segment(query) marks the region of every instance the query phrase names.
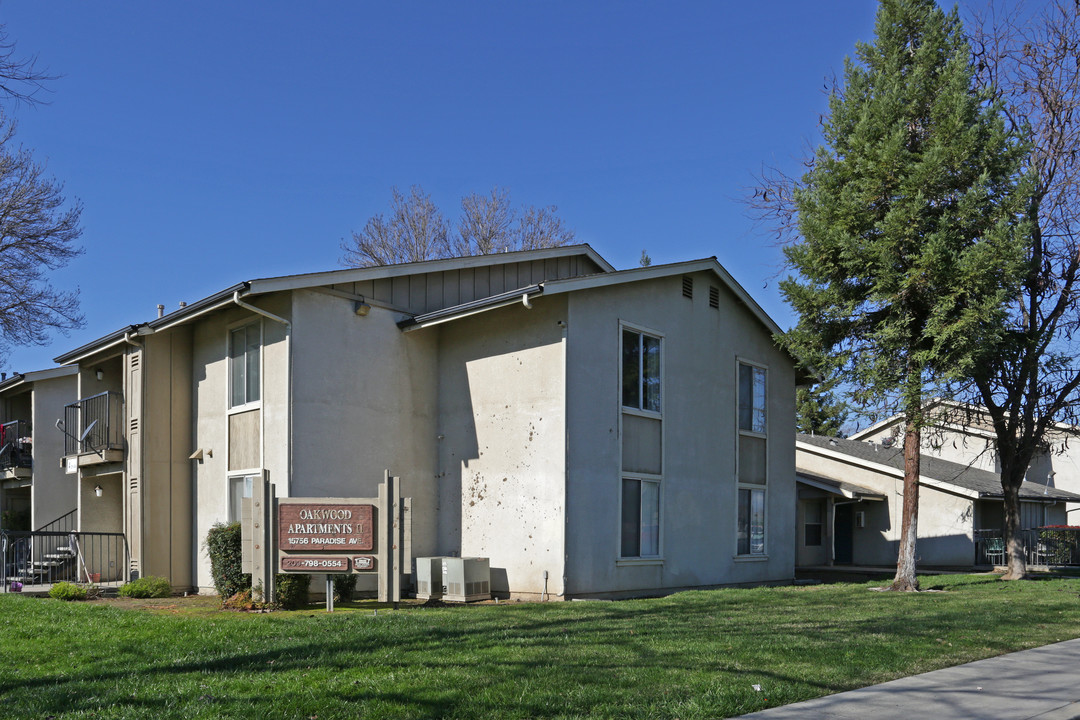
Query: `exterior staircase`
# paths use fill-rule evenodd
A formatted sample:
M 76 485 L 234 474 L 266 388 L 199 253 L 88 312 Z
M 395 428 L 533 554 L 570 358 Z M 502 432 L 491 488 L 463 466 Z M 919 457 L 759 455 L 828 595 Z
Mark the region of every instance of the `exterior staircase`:
M 64 580 L 78 581 L 78 569 L 77 564 L 78 554 L 77 541 L 72 534 L 61 544 L 48 543 L 48 547 L 42 547 L 40 542 L 35 549 L 34 537 L 18 538 L 5 538 L 6 544 L 10 541 L 14 545 L 4 548 L 4 557 L 9 559 L 4 568 L 6 585 L 16 582 L 26 585 L 47 585 Z

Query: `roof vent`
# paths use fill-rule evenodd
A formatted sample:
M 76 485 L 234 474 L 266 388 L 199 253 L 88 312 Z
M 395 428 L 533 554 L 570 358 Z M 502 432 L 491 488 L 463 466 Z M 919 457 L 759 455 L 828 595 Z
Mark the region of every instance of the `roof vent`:
M 164 308 L 166 307 L 162 304 L 157 304 L 157 317 L 159 318 L 163 317 L 164 313 Z
M 682 294 L 684 297 L 693 299 L 693 278 L 689 276 L 682 276 Z
M 714 286 L 710 286 L 709 291 L 709 306 L 715 309 L 719 309 L 720 303 L 720 291 L 718 287 Z

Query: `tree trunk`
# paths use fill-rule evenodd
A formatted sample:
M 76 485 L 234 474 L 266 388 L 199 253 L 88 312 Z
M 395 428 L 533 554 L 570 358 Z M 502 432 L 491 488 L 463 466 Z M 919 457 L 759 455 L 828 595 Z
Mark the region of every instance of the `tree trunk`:
M 919 584 L 916 575 L 916 549 L 920 463 L 920 446 L 921 430 L 909 417 L 906 421 L 904 445 L 904 483 L 902 524 L 896 576 L 890 589 L 897 591 L 919 591 Z
M 1019 490 L 1019 485 L 1011 482 L 1003 482 L 1004 500 L 1004 523 L 1003 534 L 1005 547 L 1007 554 L 1007 570 L 1001 579 L 1006 580 L 1024 579 L 1027 575 L 1026 564 L 1026 552 L 1022 541 Z

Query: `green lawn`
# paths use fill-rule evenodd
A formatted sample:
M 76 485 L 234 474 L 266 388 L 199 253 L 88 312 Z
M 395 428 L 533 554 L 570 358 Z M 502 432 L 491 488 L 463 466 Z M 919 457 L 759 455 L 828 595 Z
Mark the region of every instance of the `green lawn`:
M 141 610 L 0 595 L 0 717 L 69 718 L 360 718 L 477 717 L 520 718 L 604 717 L 633 718 L 714 718 L 735 715 L 1007 652 L 1080 636 L 1080 578 L 1004 583 L 991 576 L 924 576 L 922 586 L 943 591 L 915 595 L 871 592 L 879 583 L 687 592 L 652 600 L 381 609 L 375 617 L 369 604 L 326 614 L 322 609 L 274 614 L 245 614 L 177 609 Z

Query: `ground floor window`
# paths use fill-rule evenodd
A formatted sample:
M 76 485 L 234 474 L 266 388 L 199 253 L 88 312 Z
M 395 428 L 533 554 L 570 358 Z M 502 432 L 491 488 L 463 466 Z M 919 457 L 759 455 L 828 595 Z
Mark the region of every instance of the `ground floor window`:
M 756 489 L 738 489 L 738 517 L 737 554 L 744 555 L 765 554 L 765 516 L 764 505 L 765 491 Z
M 659 524 L 660 482 L 651 480 L 626 478 L 622 480 L 622 499 L 621 548 L 620 554 L 622 558 L 659 557 Z
M 243 498 L 248 498 L 252 497 L 253 480 L 255 476 L 249 475 L 245 476 L 233 476 L 229 478 L 229 522 L 237 522 L 241 521 L 242 503 Z
M 823 510 L 821 501 L 809 501 L 804 504 L 804 545 L 808 547 L 817 547 L 822 545 L 823 527 Z

